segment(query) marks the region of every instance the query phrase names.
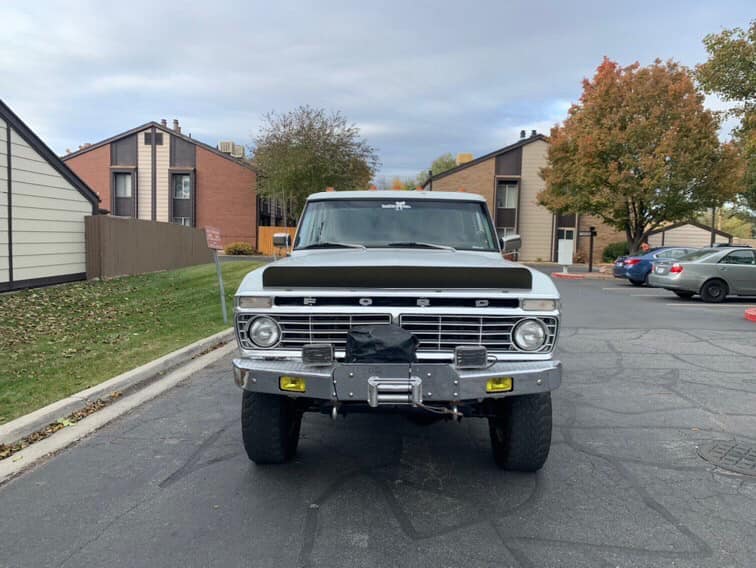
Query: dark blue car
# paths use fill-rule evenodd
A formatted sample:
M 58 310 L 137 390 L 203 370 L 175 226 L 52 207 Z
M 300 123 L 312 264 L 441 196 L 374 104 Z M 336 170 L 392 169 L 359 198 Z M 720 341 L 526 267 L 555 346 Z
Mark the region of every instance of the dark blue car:
M 650 250 L 640 255 L 619 257 L 615 262 L 613 272 L 614 277 L 619 278 L 627 278 L 634 286 L 640 286 L 647 283 L 647 278 L 651 271 L 654 261 L 661 260 L 675 260 L 697 249 L 693 247 L 659 247 Z

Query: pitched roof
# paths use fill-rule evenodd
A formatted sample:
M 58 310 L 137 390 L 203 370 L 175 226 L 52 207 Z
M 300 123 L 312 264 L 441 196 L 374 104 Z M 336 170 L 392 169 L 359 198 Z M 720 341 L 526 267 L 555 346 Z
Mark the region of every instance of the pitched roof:
M 98 142 L 85 147 L 62 157 L 64 161 L 83 154 L 100 147 L 152 127 L 200 147 L 232 162 L 253 171 L 257 171 L 250 163 L 236 159 L 222 152 L 216 148 L 191 137 L 178 132 L 168 127 L 154 121 L 151 121 Z
M 430 183 L 431 179 L 434 181 L 452 174 L 490 159 L 506 153 L 536 141 L 540 140 L 548 142 L 547 137 L 541 133 L 527 138 L 521 139 L 514 143 L 494 151 L 445 171 L 439 174 L 436 174 L 426 180 L 423 186 L 424 188 Z
M 649 232 L 649 236 L 655 234 L 678 228 L 687 225 L 691 225 L 708 232 L 714 231 L 718 235 L 731 239 L 733 238 L 733 235 L 724 231 L 718 229 L 714 229 L 710 226 L 694 221 L 684 221 L 658 228 Z
M 0 100 L 0 115 L 15 132 L 41 156 L 67 181 L 84 197 L 92 204 L 94 214 L 96 214 L 99 208 L 100 199 L 94 191 L 87 186 L 85 182 L 74 173 L 2 100 Z

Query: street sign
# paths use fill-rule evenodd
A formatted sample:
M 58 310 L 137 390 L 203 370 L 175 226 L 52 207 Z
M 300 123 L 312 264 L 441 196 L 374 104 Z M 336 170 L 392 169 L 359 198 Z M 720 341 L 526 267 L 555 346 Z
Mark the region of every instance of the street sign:
M 206 240 L 208 248 L 212 249 L 214 258 L 219 285 L 221 305 L 224 324 L 228 322 L 227 311 L 226 307 L 224 286 L 220 261 L 218 255 L 218 251 L 223 249 L 220 229 L 213 227 L 205 227 Z
M 588 237 L 595 236 L 595 233 L 594 233 L 590 231 L 580 231 L 579 234 L 580 237 Z
M 205 227 L 205 231 L 207 243 L 208 248 L 215 250 L 221 250 L 223 249 L 220 229 L 213 227 Z

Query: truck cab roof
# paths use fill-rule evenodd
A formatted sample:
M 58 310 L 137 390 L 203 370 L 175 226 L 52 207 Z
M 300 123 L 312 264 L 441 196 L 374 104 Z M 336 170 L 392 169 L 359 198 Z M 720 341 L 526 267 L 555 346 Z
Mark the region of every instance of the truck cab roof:
M 383 199 L 396 200 L 419 199 L 463 201 L 473 201 L 484 202 L 485 200 L 481 195 L 477 194 L 462 192 L 411 191 L 397 190 L 362 190 L 358 191 L 339 191 L 321 192 L 312 194 L 308 197 L 307 201 L 316 201 L 334 199 Z

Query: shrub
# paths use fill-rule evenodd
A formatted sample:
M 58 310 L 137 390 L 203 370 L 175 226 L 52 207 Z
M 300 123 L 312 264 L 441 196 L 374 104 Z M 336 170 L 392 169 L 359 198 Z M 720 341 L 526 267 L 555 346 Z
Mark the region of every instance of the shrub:
M 224 251 L 226 255 L 251 255 L 255 254 L 255 250 L 250 244 L 243 242 L 236 242 L 230 244 L 225 247 Z
M 627 241 L 613 242 L 606 246 L 603 252 L 603 261 L 607 263 L 611 263 L 619 257 L 625 255 L 629 254 L 629 247 Z

